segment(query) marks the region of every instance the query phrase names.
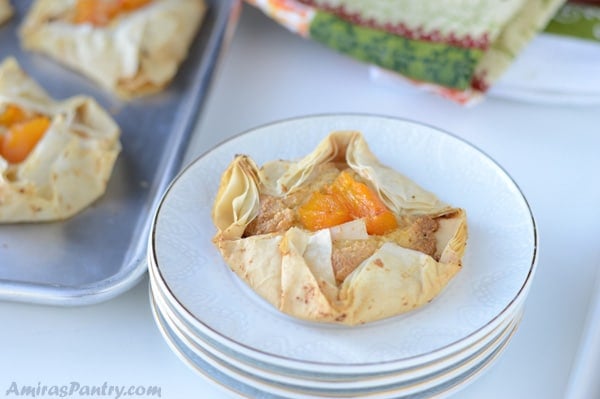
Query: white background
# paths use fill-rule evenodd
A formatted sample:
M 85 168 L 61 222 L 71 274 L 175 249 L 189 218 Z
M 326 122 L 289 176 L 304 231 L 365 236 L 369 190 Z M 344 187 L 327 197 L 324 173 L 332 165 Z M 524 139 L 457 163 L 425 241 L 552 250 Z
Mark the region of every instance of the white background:
M 507 349 L 487 373 L 452 397 L 462 399 L 563 398 L 575 359 L 600 260 L 600 106 L 541 105 L 491 98 L 474 107 L 466 108 L 407 86 L 392 86 L 371 82 L 366 65 L 340 55 L 318 44 L 293 35 L 248 6 L 244 6 L 240 23 L 219 71 L 197 127 L 185 163 L 226 138 L 258 125 L 280 119 L 318 113 L 347 112 L 373 113 L 396 116 L 424 122 L 451 132 L 474 144 L 500 163 L 517 182 L 528 199 L 537 222 L 540 238 L 539 264 L 521 326 Z M 163 398 L 227 398 L 228 393 L 189 369 L 170 351 L 153 322 L 148 301 L 148 283 L 145 279 L 132 290 L 107 302 L 86 307 L 64 308 L 5 302 L 0 304 L 0 398 L 4 396 L 13 381 L 20 385 L 64 385 L 72 381 L 92 385 L 160 385 Z

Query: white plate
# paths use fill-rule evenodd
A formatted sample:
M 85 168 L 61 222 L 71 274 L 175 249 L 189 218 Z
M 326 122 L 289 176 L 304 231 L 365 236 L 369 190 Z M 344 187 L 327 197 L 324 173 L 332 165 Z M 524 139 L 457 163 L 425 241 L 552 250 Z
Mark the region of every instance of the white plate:
M 288 389 L 282 385 L 270 385 L 246 376 L 241 376 L 230 369 L 212 360 L 199 355 L 189 347 L 171 327 L 165 319 L 151 296 L 151 309 L 158 328 L 172 351 L 189 367 L 211 382 L 215 383 L 241 397 L 246 397 L 268 399 L 309 399 L 317 397 L 346 398 L 357 397 L 357 394 L 346 394 L 331 392 L 331 396 L 308 394 Z M 465 365 L 455 377 L 442 380 L 436 385 L 421 384 L 422 389 L 406 394 L 390 386 L 386 391 L 359 394 L 359 397 L 374 399 L 397 399 L 401 398 L 422 399 L 439 399 L 444 398 L 463 388 L 477 378 L 493 364 L 506 347 L 518 326 L 514 326 L 496 347 L 492 351 L 469 366 Z
M 265 384 L 269 387 L 282 388 L 304 394 L 304 393 L 325 395 L 334 393 L 338 395 L 361 395 L 388 392 L 393 390 L 394 393 L 406 395 L 421 392 L 450 380 L 482 361 L 498 347 L 506 345 L 505 341 L 511 336 L 521 321 L 521 312 L 475 347 L 424 367 L 412 370 L 398 370 L 394 373 L 374 378 L 367 376 L 355 375 L 352 380 L 324 381 L 313 376 L 283 375 L 275 371 L 264 370 L 260 365 L 242 362 L 222 352 L 217 351 L 182 324 L 177 315 L 172 313 L 168 305 L 161 296 L 159 290 L 152 290 L 152 301 L 167 326 L 189 350 L 220 371 L 236 379 L 263 390 L 257 384 Z
M 162 316 L 167 320 L 172 329 L 185 336 L 191 343 L 187 346 L 192 346 L 206 355 L 223 361 L 237 369 L 256 375 L 261 378 L 282 383 L 308 387 L 323 388 L 351 389 L 375 387 L 420 379 L 436 374 L 445 369 L 467 362 L 497 342 L 506 331 L 511 329 L 520 321 L 522 314 L 522 308 L 517 309 L 514 316 L 509 317 L 495 329 L 477 341 L 463 349 L 434 360 L 409 368 L 399 368 L 386 373 L 342 374 L 325 374 L 313 371 L 287 369 L 273 364 L 261 362 L 251 357 L 246 357 L 239 353 L 210 339 L 185 320 L 190 318 L 176 309 L 176 303 L 167 290 L 156 271 L 156 269 L 151 263 L 149 268 L 150 284 L 153 299 Z
M 159 303 L 154 302 L 165 323 L 173 336 L 194 355 L 229 377 L 262 391 L 297 399 L 303 399 L 317 397 L 383 397 L 388 398 L 402 396 L 416 395 L 439 386 L 460 376 L 465 372 L 482 363 L 498 349 L 506 346 L 517 328 L 520 320 L 515 320 L 482 350 L 472 357 L 451 365 L 441 371 L 425 376 L 404 381 L 399 378 L 386 384 L 370 386 L 361 386 L 357 383 L 352 386 L 320 383 L 307 380 L 298 385 L 298 381 L 283 381 L 275 379 L 267 378 L 256 373 L 256 370 L 243 370 L 217 356 L 213 356 L 207 352 L 184 333 L 163 313 Z
M 534 220 L 523 194 L 504 170 L 482 152 L 456 137 L 437 129 L 410 121 L 371 115 L 322 115 L 282 121 L 258 128 L 227 141 L 196 160 L 175 179 L 163 197 L 154 221 L 149 250 L 150 261 L 155 264 L 169 291 L 182 307 L 193 316 L 196 328 L 236 350 L 273 363 L 323 371 L 375 372 L 418 364 L 441 357 L 461 346 L 466 346 L 495 328 L 524 300 L 535 270 L 537 245 L 537 236 Z M 449 203 L 467 210 L 470 234 L 463 269 L 434 301 L 414 312 L 361 326 L 347 327 L 298 321 L 277 311 L 244 286 L 225 264 L 211 241 L 215 231 L 210 215 L 221 175 L 236 154 L 247 153 L 259 164 L 278 158 L 296 159 L 312 151 L 329 132 L 343 129 L 360 130 L 380 160 L 408 176 Z

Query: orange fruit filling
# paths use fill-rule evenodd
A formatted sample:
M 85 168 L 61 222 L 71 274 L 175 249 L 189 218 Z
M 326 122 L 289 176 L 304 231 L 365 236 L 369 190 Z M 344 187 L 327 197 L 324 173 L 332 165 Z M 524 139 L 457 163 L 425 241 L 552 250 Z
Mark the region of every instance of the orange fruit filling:
M 331 185 L 326 187 L 322 192 L 314 192 L 304 204 L 298 210 L 299 219 L 303 226 L 312 231 L 335 226 L 352 220 L 364 218 L 366 223 L 367 233 L 374 235 L 382 235 L 398 227 L 397 221 L 394 214 L 389 210 L 374 191 L 365 184 L 355 180 L 350 172 L 342 171 Z
M 315 192 L 311 196 L 298 210 L 299 219 L 304 226 L 308 229 L 314 231 L 339 225 L 352 220 L 352 218 L 347 208 L 343 205 L 338 197 L 332 194 L 328 194 L 319 192 Z
M 10 163 L 19 163 L 26 159 L 29 154 L 43 136 L 50 124 L 50 119 L 45 116 L 28 116 L 23 110 L 16 106 L 12 105 L 8 105 L 0 116 L 0 125 L 6 127 L 7 131 L 3 134 L 0 134 L 0 155 Z
M 19 107 L 12 104 L 8 104 L 5 108 L 4 112 L 0 116 L 0 125 L 5 126 L 9 126 L 13 124 L 25 121 L 27 117 L 26 113 Z
M 79 24 L 89 23 L 95 26 L 104 26 L 120 14 L 136 10 L 150 3 L 153 0 L 77 0 L 73 22 Z

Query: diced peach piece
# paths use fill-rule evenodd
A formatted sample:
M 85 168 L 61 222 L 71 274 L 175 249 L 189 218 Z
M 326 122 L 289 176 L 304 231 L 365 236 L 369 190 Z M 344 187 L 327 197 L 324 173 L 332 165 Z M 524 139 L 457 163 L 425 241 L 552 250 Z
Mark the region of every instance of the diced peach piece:
M 1 144 L 0 153 L 9 163 L 19 163 L 26 159 L 31 151 L 43 136 L 50 124 L 50 119 L 44 116 L 40 116 L 25 122 L 14 124 L 10 127 L 7 133 L 5 133 Z
M 325 193 L 315 192 L 299 209 L 299 218 L 302 224 L 309 230 L 316 230 L 335 226 L 356 219 L 364 218 L 368 234 L 383 235 L 398 226 L 395 216 L 380 199 L 376 192 L 363 183 L 356 181 L 350 173 L 342 172 L 331 185 L 325 189 Z
M 89 23 L 96 26 L 104 26 L 121 13 L 133 11 L 146 5 L 153 0 L 78 0 L 75 6 L 75 14 L 73 20 L 74 23 L 79 24 Z
M 397 222 L 395 216 L 385 205 L 379 197 L 376 192 L 363 183 L 356 181 L 349 172 L 344 171 L 337 177 L 332 186 L 332 191 L 343 199 L 353 219 L 365 218 L 367 230 L 368 234 L 383 234 L 397 227 Z
M 9 104 L 0 115 L 0 125 L 8 127 L 16 123 L 22 122 L 26 119 L 26 115 L 24 111 L 19 107 L 13 104 Z
M 398 224 L 395 215 L 391 211 L 387 210 L 384 212 L 366 217 L 366 227 L 368 234 L 381 235 L 385 234 L 398 227 Z
M 150 3 L 152 1 L 150 0 L 121 0 L 121 7 L 123 11 L 127 12 L 135 10 L 144 6 Z
M 311 196 L 299 209 L 298 215 L 301 222 L 307 229 L 314 231 L 339 225 L 352 220 L 351 216 L 339 199 L 332 195 L 315 192 Z

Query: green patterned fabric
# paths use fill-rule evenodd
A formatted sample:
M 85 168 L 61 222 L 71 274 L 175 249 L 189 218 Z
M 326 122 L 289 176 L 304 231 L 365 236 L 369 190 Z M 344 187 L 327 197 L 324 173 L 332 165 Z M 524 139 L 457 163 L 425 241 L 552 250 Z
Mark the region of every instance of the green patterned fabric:
M 419 81 L 430 82 L 461 90 L 465 90 L 470 86 L 475 68 L 483 53 L 481 50 L 451 46 L 447 44 L 409 39 L 382 31 L 356 25 L 350 23 L 329 13 L 318 11 L 315 16 L 310 26 L 310 34 L 311 38 L 343 53 L 354 57 L 400 73 L 407 77 Z
M 488 42 L 493 42 L 498 36 L 506 25 L 522 7 L 524 0 L 371 0 L 298 0 L 303 3 L 311 5 L 322 11 L 332 13 L 356 24 L 390 32 L 414 39 L 427 39 L 423 36 L 435 35 L 437 39 L 433 41 L 455 44 L 460 42 L 462 47 L 478 47 L 471 42 L 483 40 L 486 46 Z M 400 31 L 393 29 L 400 27 Z
M 568 4 L 563 6 L 550 22 L 546 28 L 545 32 L 562 35 L 572 36 L 590 40 L 600 41 L 600 6 L 577 4 Z

